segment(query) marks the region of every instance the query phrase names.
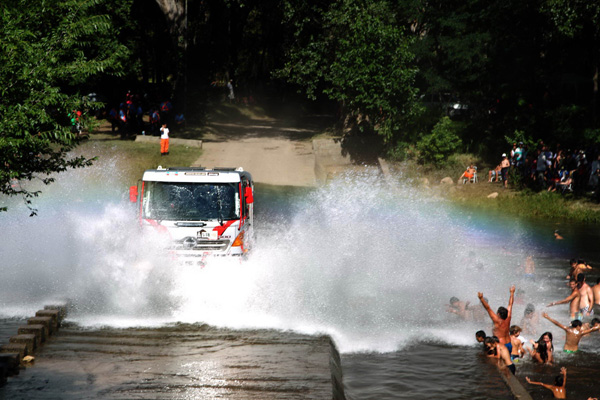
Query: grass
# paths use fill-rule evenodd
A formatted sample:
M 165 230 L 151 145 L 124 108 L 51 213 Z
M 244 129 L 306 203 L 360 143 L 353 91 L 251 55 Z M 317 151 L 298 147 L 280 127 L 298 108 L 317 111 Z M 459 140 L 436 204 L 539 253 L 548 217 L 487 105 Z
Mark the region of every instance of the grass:
M 544 191 L 536 192 L 529 190 L 518 191 L 509 188 L 505 190 L 501 182 L 488 183 L 488 175 L 489 167 L 482 163 L 474 156 L 464 154 L 453 156 L 444 168 L 440 169 L 419 165 L 411 161 L 394 164 L 392 169 L 414 185 L 431 187 L 434 193 L 451 201 L 458 206 L 470 209 L 474 208 L 490 212 L 494 212 L 526 218 L 533 218 L 592 223 L 600 223 L 600 205 L 584 197 L 576 198 L 571 194 L 564 195 Z M 478 167 L 479 184 L 457 184 L 457 180 L 470 162 L 474 162 Z M 449 177 L 454 181 L 454 185 L 441 185 L 440 180 L 445 177 Z M 496 198 L 488 198 L 493 192 L 498 194 Z
M 400 174 L 404 180 L 412 181 L 416 185 L 431 186 L 435 193 L 450 200 L 459 207 L 474 208 L 491 212 L 497 212 L 527 218 L 555 219 L 583 222 L 600 223 L 600 205 L 583 198 L 575 198 L 555 193 L 542 192 L 538 193 L 527 190 L 519 191 L 504 189 L 501 183 L 487 183 L 489 166 L 483 163 L 481 159 L 469 154 L 458 154 L 450 157 L 443 168 L 435 168 L 410 161 L 392 164 L 392 171 Z M 135 184 L 145 170 L 155 168 L 159 165 L 166 167 L 191 166 L 200 156 L 202 149 L 181 145 L 171 144 L 169 156 L 164 157 L 160 155 L 159 144 L 135 142 L 130 140 L 121 140 L 104 126 L 95 133 L 90 135 L 90 139 L 77 148 L 77 153 L 90 157 L 98 157 L 97 165 L 113 164 L 122 184 L 128 185 Z M 222 104 L 212 110 L 209 119 L 216 120 L 242 121 L 270 119 L 261 107 L 243 107 L 227 104 Z M 480 182 L 476 184 L 456 184 L 458 178 L 470 163 L 477 165 Z M 179 132 L 175 137 L 201 139 L 205 128 L 189 126 L 184 132 Z M 451 177 L 455 184 L 447 186 L 438 184 L 445 177 Z M 497 198 L 487 198 L 494 192 L 498 193 Z
M 472 185 L 470 189 L 450 191 L 446 197 L 462 207 L 474 208 L 527 218 L 558 220 L 592 223 L 600 223 L 600 210 L 598 204 L 593 203 L 586 199 L 576 199 L 566 197 L 557 193 L 523 191 L 519 192 L 503 189 L 499 183 L 495 190 L 499 193 L 498 198 L 488 198 L 486 193 L 490 190 L 482 186 L 492 185 L 493 184 L 481 183 Z
M 97 157 L 96 165 L 113 165 L 118 172 L 119 180 L 128 185 L 134 185 L 146 169 L 153 169 L 160 165 L 164 167 L 173 167 L 190 166 L 201 156 L 202 150 L 197 147 L 190 147 L 179 144 L 170 144 L 169 156 L 161 156 L 159 144 L 135 142 L 130 140 L 108 139 L 99 140 L 92 135 L 90 139 L 77 148 L 77 153 L 89 157 Z
M 89 139 L 76 148 L 75 154 L 99 158 L 95 163 L 96 168 L 109 165 L 117 171 L 119 183 L 128 185 L 133 184 L 140 178 L 146 169 L 153 169 L 160 165 L 164 167 L 173 167 L 190 166 L 202 155 L 202 150 L 196 147 L 189 147 L 179 144 L 170 143 L 170 155 L 161 157 L 159 144 L 136 142 L 132 140 L 122 140 L 118 132 L 112 132 L 110 125 L 106 120 L 101 120 L 90 135 Z M 273 121 L 277 116 L 286 121 L 293 121 L 301 116 L 303 111 L 300 107 L 293 108 L 291 112 L 285 113 L 276 107 L 272 107 L 270 111 L 261 105 L 230 104 L 226 102 L 211 102 L 204 117 L 197 121 L 189 121 L 184 129 L 172 132 L 171 138 L 202 140 L 208 134 L 214 133 L 218 128 L 210 125 L 211 122 L 240 124 Z M 90 173 L 90 176 L 100 179 L 101 173 Z

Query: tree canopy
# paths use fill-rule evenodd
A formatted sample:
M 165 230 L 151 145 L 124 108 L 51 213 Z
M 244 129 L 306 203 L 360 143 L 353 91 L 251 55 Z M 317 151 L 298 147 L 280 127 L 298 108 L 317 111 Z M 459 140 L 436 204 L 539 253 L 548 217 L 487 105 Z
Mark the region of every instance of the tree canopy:
M 386 1 L 344 0 L 323 6 L 319 4 L 312 5 L 311 15 L 320 15 L 317 19 L 307 20 L 302 7 L 296 8 L 293 3 L 288 5 L 286 16 L 291 25 L 295 25 L 294 38 L 287 52 L 287 61 L 284 68 L 279 71 L 279 75 L 303 88 L 308 97 L 314 99 L 321 93 L 330 99 L 339 102 L 345 115 L 367 121 L 387 140 L 391 140 L 395 132 L 408 125 L 417 112 L 417 89 L 414 84 L 416 69 L 413 63 L 413 55 L 409 48 L 414 39 L 404 33 L 404 28 L 398 21 L 398 16 Z M 305 15 L 297 15 L 301 11 Z
M 82 110 L 81 123 L 88 124 L 85 94 L 98 88 L 116 92 L 126 85 L 161 91 L 176 102 L 187 104 L 187 91 L 209 98 L 212 85 L 233 78 L 239 93 L 284 101 L 298 91 L 311 101 L 326 104 L 344 128 L 353 127 L 381 141 L 383 150 L 393 155 L 404 154 L 402 149 L 412 148 L 429 160 L 437 160 L 436 152 L 472 151 L 485 156 L 505 144 L 507 137 L 519 137 L 528 142 L 600 145 L 598 110 L 598 81 L 600 58 L 600 5 L 586 0 L 487 1 L 481 0 L 372 0 L 266 0 L 124 0 L 15 0 L 1 3 L 0 28 L 0 115 L 0 191 L 6 195 L 36 196 L 18 183 L 37 178 L 48 184 L 57 171 L 89 165 L 90 160 L 68 155 L 80 138 L 70 130 L 70 112 Z
M 71 120 L 77 111 L 81 111 L 80 122 L 85 125 L 90 118 L 85 112 L 93 106 L 81 91 L 89 80 L 99 74 L 119 71 L 121 59 L 127 54 L 126 48 L 114 42 L 114 28 L 110 16 L 102 13 L 102 0 L 70 1 L 17 0 L 2 3 L 0 34 L 0 121 L 0 192 L 6 195 L 21 195 L 29 205 L 31 197 L 38 196 L 39 191 L 29 191 L 22 182 L 38 179 L 46 185 L 54 180 L 53 174 L 67 169 L 90 165 L 92 160 L 81 157 L 72 157 L 67 154 L 81 138 L 71 130 Z

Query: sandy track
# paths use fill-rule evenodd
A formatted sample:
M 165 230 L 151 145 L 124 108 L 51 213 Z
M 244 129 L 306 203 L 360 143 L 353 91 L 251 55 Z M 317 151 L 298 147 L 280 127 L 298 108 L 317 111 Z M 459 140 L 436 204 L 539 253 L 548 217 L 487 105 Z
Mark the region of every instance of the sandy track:
M 255 182 L 277 185 L 304 186 L 312 186 L 316 185 L 315 168 L 315 158 L 312 143 L 308 138 L 317 132 L 309 129 L 294 129 L 276 123 L 222 124 L 215 123 L 213 127 L 217 133 L 206 135 L 203 139 L 203 154 L 191 166 L 216 167 L 242 167 L 251 173 Z
M 277 185 L 306 186 L 312 186 L 316 183 L 314 167 L 314 155 L 311 142 L 302 141 L 292 141 L 282 138 L 253 138 L 233 140 L 221 142 L 203 142 L 203 155 L 192 166 L 217 167 L 236 167 L 240 166 L 252 173 L 255 182 Z

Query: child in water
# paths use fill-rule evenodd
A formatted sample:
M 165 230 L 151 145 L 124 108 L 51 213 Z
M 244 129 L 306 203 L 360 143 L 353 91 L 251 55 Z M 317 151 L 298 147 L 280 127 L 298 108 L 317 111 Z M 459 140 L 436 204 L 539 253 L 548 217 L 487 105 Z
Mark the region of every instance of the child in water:
M 519 336 L 522 330 L 518 325 L 512 325 L 509 330 L 511 342 L 506 344 L 506 346 L 510 353 L 511 360 L 514 362 L 518 362 L 518 359 L 524 356 L 525 352 L 523 346 L 523 342 Z
M 496 358 L 502 360 L 507 369 L 514 375 L 517 369 L 511 359 L 509 350 L 505 345 L 501 344 L 498 338 L 494 336 L 485 338 L 484 343 L 485 348 L 487 356 L 492 358 Z

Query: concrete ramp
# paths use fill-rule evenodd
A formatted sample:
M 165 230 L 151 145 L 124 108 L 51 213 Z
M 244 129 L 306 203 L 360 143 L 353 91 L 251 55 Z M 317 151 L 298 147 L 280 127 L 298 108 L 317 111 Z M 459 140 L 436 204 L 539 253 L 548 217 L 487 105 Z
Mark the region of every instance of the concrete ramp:
M 64 322 L 62 329 L 36 354 L 35 364 L 10 379 L 0 391 L 7 399 L 17 400 L 54 399 L 68 400 L 93 399 L 254 399 L 258 400 L 283 399 L 344 399 L 340 358 L 332 340 L 326 336 L 310 336 L 287 332 L 264 330 L 235 331 L 194 324 L 177 324 L 160 328 L 102 329 L 85 329 Z

